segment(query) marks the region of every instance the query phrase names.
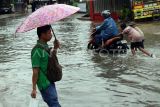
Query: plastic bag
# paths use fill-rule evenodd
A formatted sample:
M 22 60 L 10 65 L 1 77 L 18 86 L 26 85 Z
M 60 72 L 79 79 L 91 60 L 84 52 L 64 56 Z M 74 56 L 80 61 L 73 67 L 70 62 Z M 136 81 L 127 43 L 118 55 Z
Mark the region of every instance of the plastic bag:
M 38 100 L 33 98 L 30 98 L 30 100 L 29 107 L 38 107 Z

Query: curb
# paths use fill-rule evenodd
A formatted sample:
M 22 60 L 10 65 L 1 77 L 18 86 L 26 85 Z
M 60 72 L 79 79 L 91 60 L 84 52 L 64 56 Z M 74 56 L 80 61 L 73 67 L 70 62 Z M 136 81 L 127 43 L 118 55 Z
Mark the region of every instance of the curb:
M 22 13 L 15 13 L 11 14 L 8 14 L 0 15 L 0 20 L 3 19 L 13 17 L 15 17 L 20 16 L 25 14 Z

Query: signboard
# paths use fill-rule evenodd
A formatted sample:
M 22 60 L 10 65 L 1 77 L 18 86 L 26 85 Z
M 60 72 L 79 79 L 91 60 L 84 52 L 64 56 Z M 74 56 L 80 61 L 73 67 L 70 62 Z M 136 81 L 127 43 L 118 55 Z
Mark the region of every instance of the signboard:
M 134 0 L 133 3 L 133 7 L 134 9 L 138 9 L 143 8 L 144 4 L 143 6 L 143 1 L 141 0 Z
M 155 11 L 159 11 L 160 12 L 160 1 L 156 1 L 158 2 L 146 3 L 145 3 L 137 8 L 137 5 L 136 8 L 133 9 L 134 15 L 134 19 L 140 19 L 144 18 L 153 17 L 153 12 Z M 158 14 L 160 15 L 160 13 Z

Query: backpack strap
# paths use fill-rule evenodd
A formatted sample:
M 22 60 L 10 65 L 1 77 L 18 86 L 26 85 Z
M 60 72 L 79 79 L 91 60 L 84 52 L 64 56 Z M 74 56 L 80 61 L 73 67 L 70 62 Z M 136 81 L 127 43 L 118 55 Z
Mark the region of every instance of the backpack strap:
M 43 46 L 39 44 L 37 44 L 33 47 L 32 52 L 35 48 L 39 48 L 45 50 L 50 56 L 50 48 L 48 49 Z
M 39 48 L 46 51 L 50 56 L 50 49 L 48 49 L 43 46 L 39 44 L 37 44 L 33 47 L 32 51 L 37 48 Z M 46 76 L 46 75 L 43 71 L 42 73 Z

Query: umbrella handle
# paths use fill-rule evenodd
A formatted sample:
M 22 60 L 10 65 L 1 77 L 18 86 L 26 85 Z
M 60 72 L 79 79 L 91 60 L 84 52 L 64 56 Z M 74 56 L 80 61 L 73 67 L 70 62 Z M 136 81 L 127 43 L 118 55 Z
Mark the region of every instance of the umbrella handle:
M 56 41 L 57 39 L 52 27 L 51 28 L 52 32 L 55 39 Z
M 51 28 L 52 32 L 55 38 L 55 42 L 59 42 L 58 41 L 54 32 L 52 26 Z

